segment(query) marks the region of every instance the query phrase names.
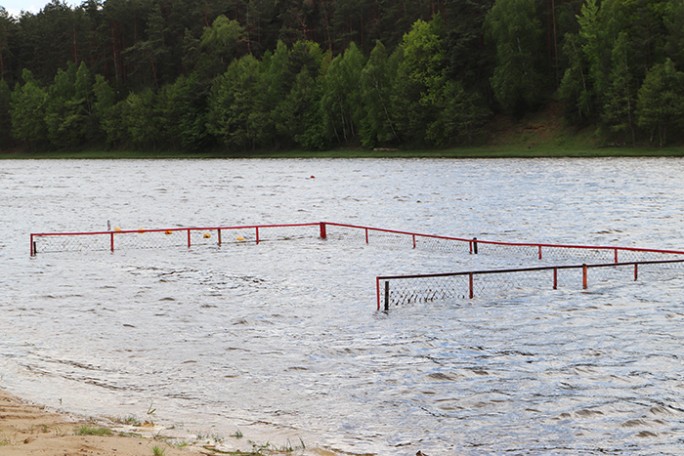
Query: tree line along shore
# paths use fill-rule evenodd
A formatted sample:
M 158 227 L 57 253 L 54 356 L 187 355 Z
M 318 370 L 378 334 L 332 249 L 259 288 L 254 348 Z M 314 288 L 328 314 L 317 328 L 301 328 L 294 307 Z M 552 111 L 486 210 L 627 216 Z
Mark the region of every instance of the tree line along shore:
M 36 13 L 10 14 L 0 6 L 0 151 L 2 156 L 167 156 L 443 156 L 450 157 L 648 155 L 679 155 L 684 135 L 684 0 L 481 0 L 420 0 L 385 2 L 374 0 L 247 0 L 87 0 L 75 8 L 54 0 Z M 501 124 L 521 125 L 533 118 L 544 126 L 559 117 L 565 126 L 546 135 L 534 131 L 512 136 Z

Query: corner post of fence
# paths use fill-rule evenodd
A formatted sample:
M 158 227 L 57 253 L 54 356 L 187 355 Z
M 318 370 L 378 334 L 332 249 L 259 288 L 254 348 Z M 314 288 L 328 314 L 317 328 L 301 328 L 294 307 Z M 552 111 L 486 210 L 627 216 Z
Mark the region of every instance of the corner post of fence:
M 616 265 L 619 261 L 618 254 L 619 249 L 615 248 L 614 251 L 614 262 Z
M 260 233 L 258 225 L 256 228 L 255 226 L 255 233 L 256 241 L 256 245 L 259 245 L 260 241 Z
M 376 277 L 376 297 L 377 311 L 379 311 L 381 306 L 380 291 L 380 279 L 377 275 Z
M 385 312 L 389 312 L 390 294 L 390 285 L 389 280 L 385 280 L 385 302 L 384 306 Z
M 217 232 L 218 244 L 219 248 L 222 244 L 222 232 L 221 228 L 217 228 Z
M 582 267 L 582 283 L 583 289 L 587 289 L 588 287 L 588 278 L 587 280 L 588 272 L 588 266 L 585 264 L 583 264 Z
M 634 263 L 634 281 L 637 281 L 638 279 L 638 263 Z
M 115 249 L 114 234 L 114 232 L 112 231 L 110 231 L 110 251 L 113 253 Z
M 472 272 L 470 272 L 469 275 L 469 299 L 473 299 L 474 297 L 474 276 Z
M 319 225 L 319 235 L 321 239 L 327 239 L 327 227 L 325 222 L 320 222 Z
M 30 255 L 31 257 L 36 256 L 36 247 L 33 233 L 31 233 L 30 236 Z
M 553 289 L 556 290 L 557 290 L 558 284 L 558 269 L 559 268 L 555 267 L 553 269 Z
M 538 259 L 541 260 L 542 260 L 542 247 L 540 244 L 538 247 Z
M 477 256 L 478 252 L 478 244 L 477 239 L 478 238 L 474 237 L 471 243 L 472 249 L 472 253 L 476 254 Z
M 188 228 L 187 231 L 187 247 L 190 248 L 191 246 L 191 228 Z

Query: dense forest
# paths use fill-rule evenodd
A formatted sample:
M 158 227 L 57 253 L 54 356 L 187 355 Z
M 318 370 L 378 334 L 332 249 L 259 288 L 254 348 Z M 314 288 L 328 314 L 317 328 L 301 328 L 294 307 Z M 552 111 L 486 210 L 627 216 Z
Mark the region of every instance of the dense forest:
M 524 117 L 553 103 L 563 107 L 567 121 L 578 128 L 593 128 L 605 144 L 633 145 L 651 143 L 662 146 L 683 139 L 684 115 L 684 0 L 87 0 L 75 8 L 54 0 L 38 12 L 12 17 L 0 6 L 0 150 L 68 150 L 94 148 L 195 151 L 216 148 L 229 151 L 363 147 L 439 147 L 477 144 L 488 140 L 489 127 L 499 116 Z

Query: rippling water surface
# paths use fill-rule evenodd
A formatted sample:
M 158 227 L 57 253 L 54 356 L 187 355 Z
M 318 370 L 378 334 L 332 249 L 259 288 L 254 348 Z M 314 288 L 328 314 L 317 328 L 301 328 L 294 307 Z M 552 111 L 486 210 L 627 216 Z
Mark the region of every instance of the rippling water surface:
M 276 442 L 284 439 L 348 452 L 387 455 L 442 454 L 680 454 L 684 444 L 684 280 L 642 282 L 578 291 L 543 291 L 520 297 L 405 306 L 387 314 L 375 312 L 375 275 L 386 273 L 456 270 L 473 260 L 423 252 L 311 240 L 213 248 L 207 247 L 29 255 L 29 232 L 103 230 L 110 224 L 132 229 L 143 228 L 336 221 L 429 233 L 499 240 L 683 248 L 684 161 L 671 159 L 434 161 L 430 160 L 10 161 L 0 162 L 0 288 L 0 386 L 29 399 L 77 413 L 142 417 L 155 408 L 154 420 L 193 432 L 227 436 L 240 429 L 248 439 Z

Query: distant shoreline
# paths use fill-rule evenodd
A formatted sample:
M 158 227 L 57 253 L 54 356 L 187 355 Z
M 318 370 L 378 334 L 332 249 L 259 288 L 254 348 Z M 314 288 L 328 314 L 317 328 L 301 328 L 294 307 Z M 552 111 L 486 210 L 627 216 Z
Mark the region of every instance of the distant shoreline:
M 603 147 L 565 147 L 539 145 L 534 147 L 514 146 L 485 146 L 481 147 L 425 150 L 417 149 L 406 150 L 394 149 L 378 149 L 374 150 L 356 149 L 340 149 L 321 151 L 304 151 L 300 150 L 231 152 L 216 150 L 202 152 L 110 150 L 56 151 L 29 152 L 25 151 L 14 151 L 0 152 L 0 160 L 7 159 L 25 160 L 30 159 L 360 159 L 364 158 L 381 159 L 507 159 L 530 158 L 591 158 L 624 157 L 647 158 L 660 157 L 684 157 L 684 147 L 651 148 Z

